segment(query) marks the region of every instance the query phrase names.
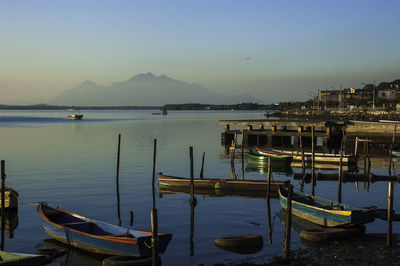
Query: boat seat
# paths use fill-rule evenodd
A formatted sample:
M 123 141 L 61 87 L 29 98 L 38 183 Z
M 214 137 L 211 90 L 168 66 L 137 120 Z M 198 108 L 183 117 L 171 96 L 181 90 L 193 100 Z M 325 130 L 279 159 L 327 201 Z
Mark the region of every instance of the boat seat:
M 93 222 L 85 221 L 83 222 L 78 222 L 64 223 L 59 224 L 61 225 L 71 225 L 86 224 L 93 224 Z

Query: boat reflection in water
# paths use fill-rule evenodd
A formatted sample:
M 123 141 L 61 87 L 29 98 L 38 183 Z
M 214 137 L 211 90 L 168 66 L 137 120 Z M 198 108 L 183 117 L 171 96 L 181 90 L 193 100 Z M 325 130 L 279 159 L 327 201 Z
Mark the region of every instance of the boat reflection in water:
M 101 266 L 103 260 L 109 256 L 102 255 L 88 252 L 81 249 L 75 248 L 71 246 L 66 245 L 53 239 L 45 239 L 43 241 L 47 249 L 54 249 L 58 250 L 62 249 L 67 250 L 67 254 L 54 260 L 56 264 L 63 265 L 82 265 L 80 264 L 85 263 L 88 265 Z

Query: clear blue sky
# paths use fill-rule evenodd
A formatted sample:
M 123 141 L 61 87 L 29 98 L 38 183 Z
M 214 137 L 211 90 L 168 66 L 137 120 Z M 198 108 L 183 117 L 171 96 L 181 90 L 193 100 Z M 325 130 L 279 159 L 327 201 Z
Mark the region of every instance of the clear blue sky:
M 361 83 L 388 81 L 400 78 L 400 0 L 345 0 L 292 0 L 123 0 L 0 0 L 0 103 L 40 100 L 50 98 L 87 80 L 103 85 L 124 81 L 137 74 L 151 72 L 157 75 L 164 75 L 191 83 L 195 82 L 221 93 L 250 93 L 263 102 L 269 103 L 277 101 L 304 100 L 319 89 L 338 87 L 361 87 Z

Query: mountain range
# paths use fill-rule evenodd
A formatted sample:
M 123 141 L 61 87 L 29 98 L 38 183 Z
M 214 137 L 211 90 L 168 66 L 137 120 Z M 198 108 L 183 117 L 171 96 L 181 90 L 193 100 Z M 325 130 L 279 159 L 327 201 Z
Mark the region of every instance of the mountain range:
M 144 106 L 148 105 L 159 106 L 167 104 L 200 103 L 205 104 L 232 104 L 246 102 L 259 102 L 252 96 L 247 94 L 231 95 L 220 94 L 215 92 L 196 83 L 191 84 L 168 77 L 164 75 L 156 76 L 151 73 L 137 75 L 124 82 L 117 82 L 107 86 L 102 86 L 90 81 L 85 81 L 74 88 L 63 92 L 57 95 L 49 104 L 60 105 L 89 106 Z

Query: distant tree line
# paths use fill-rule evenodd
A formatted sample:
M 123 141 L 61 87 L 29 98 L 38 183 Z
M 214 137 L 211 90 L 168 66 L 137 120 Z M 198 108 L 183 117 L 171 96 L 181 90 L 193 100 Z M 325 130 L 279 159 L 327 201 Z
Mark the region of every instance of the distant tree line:
M 254 103 L 243 103 L 227 105 L 213 105 L 209 104 L 191 103 L 187 103 L 185 104 L 167 104 L 161 107 L 160 108 L 160 109 L 165 110 L 274 110 L 279 108 L 274 104 L 266 105 Z

